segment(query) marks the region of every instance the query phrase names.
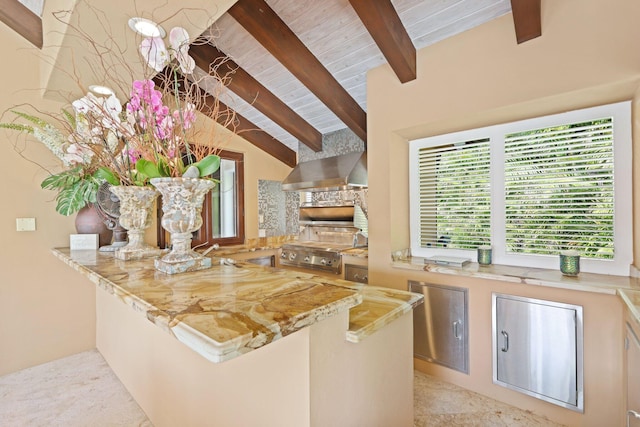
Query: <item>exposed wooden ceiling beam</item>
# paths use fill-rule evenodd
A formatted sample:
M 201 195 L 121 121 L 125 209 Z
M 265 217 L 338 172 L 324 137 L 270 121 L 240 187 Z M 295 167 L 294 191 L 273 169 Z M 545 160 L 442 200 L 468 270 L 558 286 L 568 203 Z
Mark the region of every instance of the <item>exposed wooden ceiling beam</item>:
M 416 50 L 402 22 L 390 0 L 348 0 L 380 49 L 399 79 L 403 83 L 416 79 Z
M 200 91 L 198 98 L 202 100 L 196 107 L 201 113 L 215 120 L 219 123 L 248 141 L 248 142 L 269 154 L 290 167 L 294 167 L 297 163 L 297 154 L 287 146 L 271 136 L 246 118 L 236 112 L 218 99 L 216 108 L 216 99 L 211 94 L 207 93 L 201 88 L 194 85 L 192 89 Z M 167 78 L 171 72 L 168 68 L 166 68 L 156 75 L 153 80 L 158 87 L 164 88 L 167 82 L 172 82 L 172 78 Z M 218 113 L 216 117 L 211 117 L 211 112 L 217 109 Z M 229 116 L 234 116 L 233 127 L 229 121 Z
M 274 138 L 244 117 L 236 112 L 235 117 L 236 125 L 233 131 L 240 136 L 245 139 L 253 145 L 269 154 L 289 166 L 294 167 L 297 163 L 297 156 L 296 152 L 292 150 L 281 142 Z M 234 111 L 218 100 L 221 110 Z M 210 105 L 213 101 L 213 96 L 208 96 L 205 100 L 206 105 Z M 225 118 L 223 114 L 217 118 L 218 123 L 225 124 Z
M 517 42 L 519 44 L 540 36 L 541 34 L 541 0 L 511 0 L 511 4 Z
M 359 105 L 297 37 L 293 32 L 268 5 L 264 0 L 239 0 L 227 12 L 241 25 L 296 77 L 360 138 L 366 143 L 366 113 Z
M 210 68 L 210 64 L 219 64 L 221 68 L 219 72 L 222 76 L 230 73 L 231 78 L 228 88 L 245 101 L 250 104 L 314 151 L 318 152 L 322 150 L 322 134 L 314 128 L 277 97 L 226 55 L 226 54 L 210 44 L 194 44 L 190 47 L 190 54 L 194 59 L 198 67 L 207 72 Z
M 42 19 L 22 4 L 17 0 L 0 0 L 0 20 L 41 50 L 43 46 L 43 38 Z

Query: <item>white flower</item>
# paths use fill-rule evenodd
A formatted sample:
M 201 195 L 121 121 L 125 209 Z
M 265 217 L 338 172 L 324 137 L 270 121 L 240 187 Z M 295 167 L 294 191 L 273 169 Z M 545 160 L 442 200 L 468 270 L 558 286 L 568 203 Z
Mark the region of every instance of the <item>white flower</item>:
M 173 53 L 179 64 L 182 73 L 187 74 L 192 74 L 195 67 L 195 60 L 188 54 L 189 48 L 189 36 L 187 31 L 181 27 L 175 27 L 170 31 L 169 38 L 170 44 L 173 50 Z
M 143 57 L 146 61 L 155 71 L 160 72 L 170 61 L 169 53 L 162 39 L 157 37 L 143 39 L 140 45 L 140 51 Z
M 64 151 L 63 146 L 66 140 L 65 137 L 58 129 L 51 125 L 47 124 L 46 126 L 33 128 L 33 133 L 34 137 L 43 143 L 55 156 L 64 161 Z
M 183 74 L 192 74 L 195 68 L 195 60 L 188 54 L 189 48 L 189 34 L 183 27 L 173 27 L 169 35 L 170 50 L 168 50 L 163 40 L 158 37 L 144 38 L 140 45 L 140 51 L 143 57 L 151 68 L 158 72 L 162 71 L 167 64 L 173 59 L 176 59 Z
M 103 122 L 104 126 L 111 129 L 116 128 L 120 121 L 120 115 L 122 111 L 122 105 L 120 101 L 116 96 L 112 94 L 107 98 L 102 101 L 102 104 L 104 116 Z
M 63 158 L 66 163 L 71 165 L 76 164 L 88 164 L 90 163 L 94 153 L 90 148 L 78 143 L 74 143 L 69 145 Z

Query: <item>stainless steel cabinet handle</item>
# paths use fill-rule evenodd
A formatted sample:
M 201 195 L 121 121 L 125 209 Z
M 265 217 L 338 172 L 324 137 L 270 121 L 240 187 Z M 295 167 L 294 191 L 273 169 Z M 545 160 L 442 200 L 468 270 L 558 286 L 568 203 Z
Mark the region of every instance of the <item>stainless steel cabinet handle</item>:
M 503 330 L 501 333 L 503 336 L 504 337 L 503 346 L 501 350 L 503 352 L 507 352 L 509 348 L 509 336 L 507 332 Z
M 627 413 L 627 422 L 626 426 L 629 427 L 630 427 L 630 418 L 632 417 L 636 419 L 640 419 L 640 413 L 637 412 L 633 410 L 628 410 Z
M 453 332 L 454 338 L 458 339 L 458 340 L 462 339 L 462 338 L 459 332 L 460 321 L 455 321 L 452 323 L 453 327 Z

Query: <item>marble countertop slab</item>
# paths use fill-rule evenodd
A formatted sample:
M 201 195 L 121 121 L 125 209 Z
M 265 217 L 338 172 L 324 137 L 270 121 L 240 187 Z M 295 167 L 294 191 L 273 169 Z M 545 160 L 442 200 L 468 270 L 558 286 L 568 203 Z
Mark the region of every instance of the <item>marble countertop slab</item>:
M 461 267 L 457 267 L 429 264 L 424 264 L 424 258 L 418 257 L 408 257 L 403 259 L 396 258 L 391 262 L 394 268 L 432 272 L 443 274 L 511 282 L 520 284 L 551 287 L 572 290 L 616 295 L 618 289 L 635 289 L 640 290 L 639 278 L 589 273 L 582 273 L 574 277 L 564 275 L 558 270 L 499 265 L 491 265 L 485 266 L 473 262 Z
M 341 252 L 341 254 L 360 258 L 368 258 L 368 248 L 366 247 L 357 247 L 355 248 L 350 248 L 345 250 Z
M 347 341 L 355 343 L 360 342 L 394 320 L 411 311 L 424 300 L 423 295 L 399 290 L 339 280 L 339 282 L 359 292 L 362 296 L 362 303 L 351 308 L 349 313 L 349 328 L 346 335 Z
M 213 250 L 208 253 L 209 256 L 226 257 L 244 253 L 274 250 L 278 250 L 284 243 L 290 243 L 295 241 L 289 239 L 288 241 L 274 242 L 269 243 L 264 246 L 259 246 L 256 242 L 256 244 L 239 245 L 223 246 L 218 249 Z M 368 247 L 357 247 L 343 250 L 340 254 L 361 258 L 368 258 Z
M 212 362 L 220 362 L 234 358 L 343 311 L 350 310 L 350 320 L 347 341 L 358 342 L 404 314 L 422 301 L 421 295 L 403 291 L 357 284 L 341 280 L 331 280 L 320 276 L 238 262 L 225 258 L 211 257 L 214 265 L 211 269 L 170 276 L 153 269 L 153 260 L 120 261 L 111 254 L 94 251 L 72 251 L 66 248 L 53 250 L 54 255 L 188 346 Z
M 640 323 L 640 289 L 619 289 L 618 294 L 634 319 Z

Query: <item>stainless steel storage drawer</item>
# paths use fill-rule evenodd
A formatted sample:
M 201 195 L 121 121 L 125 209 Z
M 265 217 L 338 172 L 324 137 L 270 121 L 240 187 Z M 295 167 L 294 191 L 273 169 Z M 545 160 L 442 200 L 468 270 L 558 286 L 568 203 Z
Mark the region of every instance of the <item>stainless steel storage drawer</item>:
M 583 390 L 583 341 L 582 306 L 494 293 L 492 297 L 493 315 L 493 379 L 495 383 L 506 387 L 579 412 L 584 411 Z
M 428 361 L 437 363 L 461 372 L 469 373 L 468 356 L 467 296 L 467 288 L 462 288 L 430 284 L 414 281 L 409 281 L 409 291 L 424 294 L 424 303 L 414 308 L 413 312 L 414 328 L 414 356 Z

